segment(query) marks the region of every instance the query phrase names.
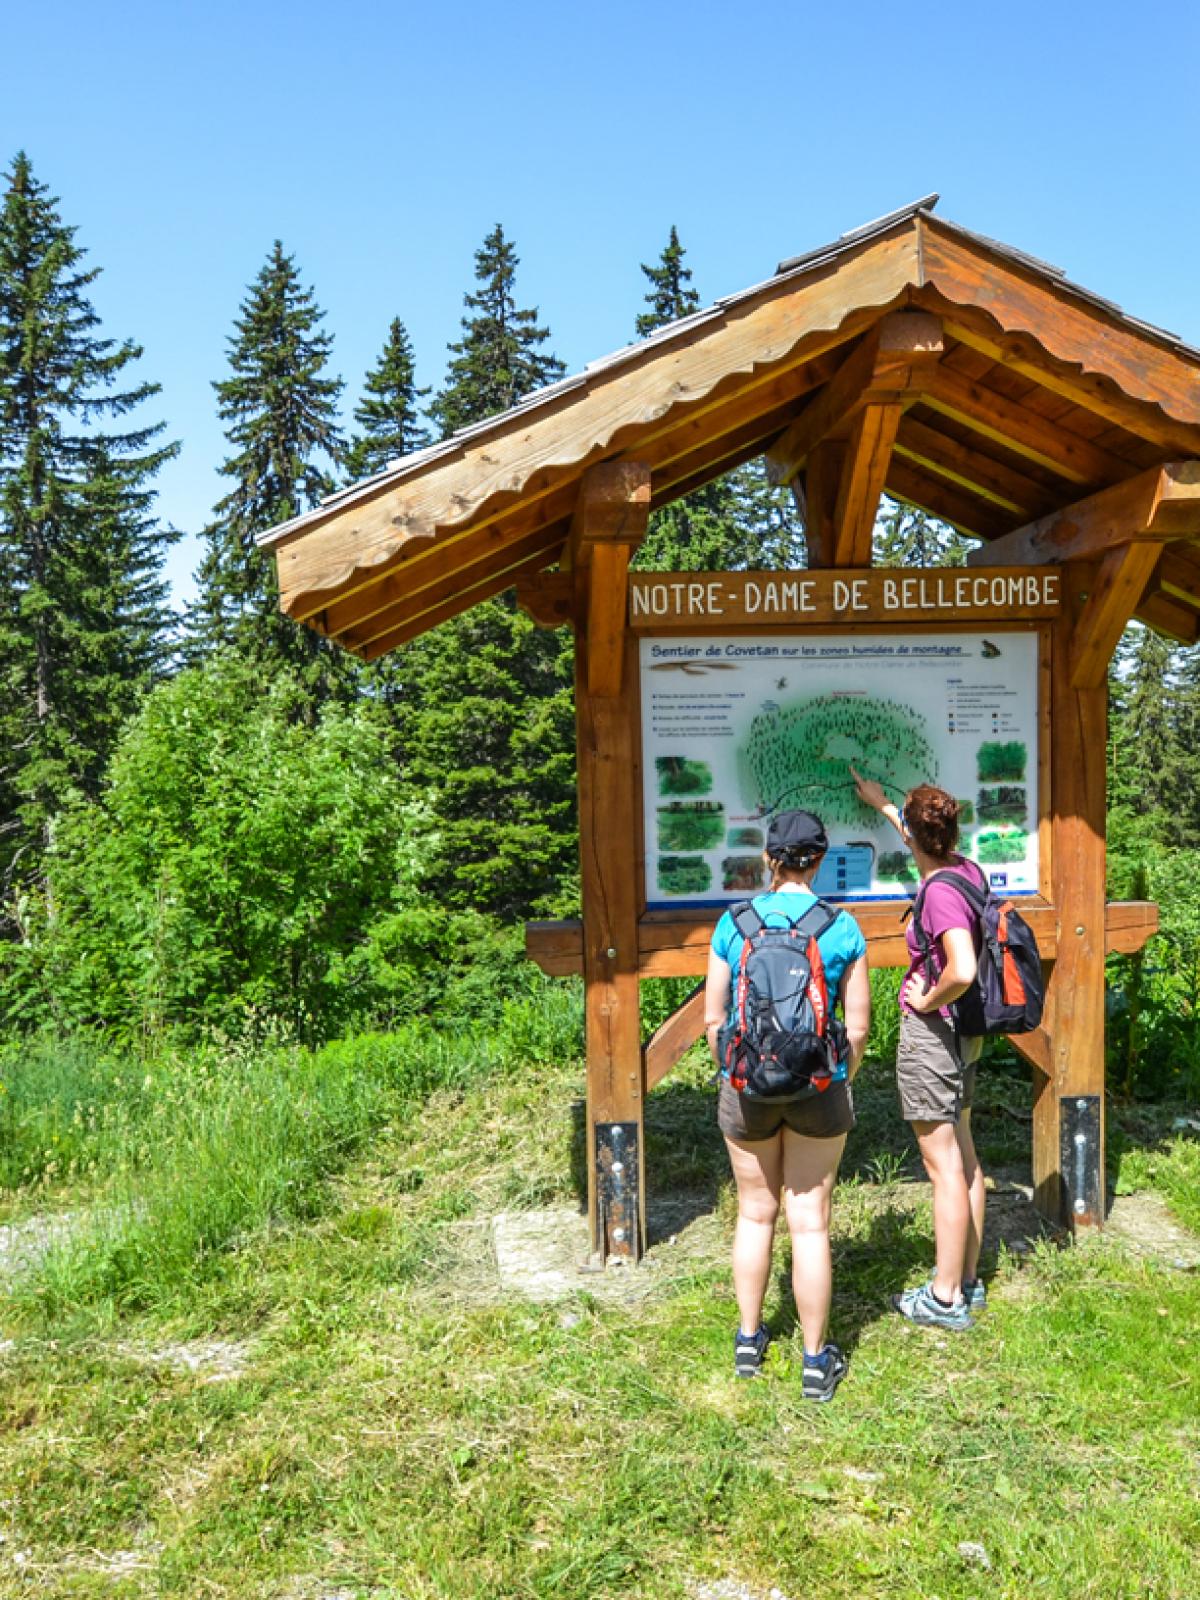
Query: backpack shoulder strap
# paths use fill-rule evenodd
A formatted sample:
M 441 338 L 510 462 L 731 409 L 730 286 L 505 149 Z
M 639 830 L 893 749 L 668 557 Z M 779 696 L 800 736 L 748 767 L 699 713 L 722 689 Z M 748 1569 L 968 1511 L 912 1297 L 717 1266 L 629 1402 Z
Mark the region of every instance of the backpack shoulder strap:
M 818 897 L 793 926 L 805 936 L 819 939 L 837 918 L 840 913 Z
M 757 934 L 766 925 L 764 920 L 751 901 L 742 901 L 730 907 L 730 914 L 737 932 L 747 942 Z
M 989 894 L 988 889 L 960 872 L 949 869 L 932 874 L 922 886 L 922 890 L 935 882 L 943 882 L 948 884 L 960 893 L 978 916 L 982 916 Z

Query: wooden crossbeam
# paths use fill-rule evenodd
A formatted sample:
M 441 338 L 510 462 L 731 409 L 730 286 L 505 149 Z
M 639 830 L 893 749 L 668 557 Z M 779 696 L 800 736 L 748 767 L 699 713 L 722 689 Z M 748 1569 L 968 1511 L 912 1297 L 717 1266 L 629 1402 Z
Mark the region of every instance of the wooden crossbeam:
M 887 475 L 886 485 L 888 492 L 973 537 L 984 539 L 997 539 L 1011 528 L 1011 517 L 1006 517 L 997 506 L 919 468 L 911 461 L 893 452 Z
M 1071 648 L 1071 683 L 1073 688 L 1083 690 L 1097 687 L 1105 681 L 1109 664 L 1125 626 L 1134 612 L 1161 553 L 1161 544 L 1147 541 L 1127 543 L 1109 550 L 1103 560 L 1073 633 Z
M 1191 607 L 1160 591 L 1152 590 L 1141 597 L 1136 612 L 1138 618 L 1156 630 L 1186 645 L 1195 644 L 1200 638 L 1200 616 Z
M 493 598 L 519 583 L 523 577 L 539 571 L 554 559 L 556 546 L 550 550 L 535 553 L 517 566 L 503 573 L 460 590 L 453 599 L 410 618 L 365 644 L 357 645 L 345 638 L 339 642 L 367 661 L 372 661 L 479 603 Z
M 931 372 L 922 404 L 961 423 L 1075 484 L 1090 486 L 1116 483 L 1130 474 L 1129 464 L 991 389 L 941 364 Z
M 968 562 L 989 565 L 1031 565 L 1101 556 L 1114 546 L 1133 540 L 1174 538 L 1200 535 L 1200 460 L 1155 467 L 1013 531 L 989 544 L 985 550 L 971 551 Z
M 1160 560 L 1154 586 L 1168 596 L 1194 608 L 1200 608 L 1200 565 L 1194 557 L 1200 556 L 1200 550 L 1184 548 L 1166 549 Z M 1194 559 L 1186 559 L 1189 554 Z
M 996 505 L 1004 512 L 1028 517 L 1042 514 L 1053 506 L 1054 497 L 1044 486 L 1004 463 L 982 454 L 963 441 L 951 437 L 909 415 L 902 417 L 894 449 L 901 455 L 923 469 L 956 484 Z
M 897 312 L 884 317 L 860 342 L 823 389 L 815 396 L 766 454 L 768 478 L 774 485 L 789 483 L 803 467 L 809 453 L 818 443 L 845 430 L 863 407 L 874 404 L 905 405 L 918 400 L 928 372 L 938 362 L 945 346 L 939 320 L 922 313 Z
M 482 560 L 450 568 L 448 563 L 423 562 L 420 571 L 414 574 L 415 586 L 405 593 L 395 581 L 389 583 L 386 592 L 400 596 L 380 610 L 372 610 L 348 627 L 344 622 L 336 634 L 332 626 L 326 630 L 347 648 L 358 652 L 411 621 L 439 610 L 487 581 L 528 570 L 529 559 L 537 556 L 539 565 L 546 566 L 554 559 L 561 545 L 561 535 L 555 530 L 540 529 L 494 547 Z M 361 604 L 372 591 L 354 597 L 355 604 Z M 514 581 L 511 575 L 501 589 Z
M 704 975 L 717 913 L 659 912 L 644 914 L 638 924 L 638 971 L 641 979 Z M 525 929 L 526 956 L 550 976 L 576 975 L 583 969 L 583 925 L 576 920 L 528 922 Z M 904 966 L 910 960 L 905 943 L 901 908 L 898 904 L 848 903 L 848 907 L 869 943 L 871 966 Z M 1105 947 L 1108 953 L 1135 953 L 1159 928 L 1158 906 L 1149 901 L 1108 902 L 1105 913 Z M 1021 901 L 1021 911 L 1034 929 L 1043 956 L 1052 960 L 1058 950 L 1059 918 L 1056 908 L 1044 901 Z
M 744 461 L 752 458 L 787 425 L 794 411 L 790 405 L 753 416 L 738 427 L 715 433 L 685 454 L 676 456 L 662 466 L 653 466 L 653 505 L 662 504 L 680 498 L 680 486 L 699 480 L 708 481 L 727 469 L 724 464 L 731 460 Z

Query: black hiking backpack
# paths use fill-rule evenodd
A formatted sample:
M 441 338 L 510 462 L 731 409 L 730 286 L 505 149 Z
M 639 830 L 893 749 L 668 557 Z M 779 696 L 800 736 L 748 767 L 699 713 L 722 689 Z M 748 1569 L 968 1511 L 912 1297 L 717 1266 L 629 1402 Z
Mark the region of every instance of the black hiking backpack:
M 925 891 L 933 882 L 948 882 L 963 895 L 979 920 L 981 935 L 976 977 L 965 993 L 950 1006 L 960 1036 L 969 1037 L 1023 1033 L 1038 1028 L 1044 1009 L 1044 982 L 1040 954 L 1035 936 L 1010 899 L 1001 900 L 988 889 L 951 870 L 932 873 L 919 887 L 913 910 L 915 930 L 922 952 L 927 984 L 932 985 L 931 941 L 922 921 Z
M 838 914 L 818 899 L 796 921 L 785 926 L 768 926 L 750 901 L 732 906 L 731 915 L 744 944 L 735 975 L 733 1013 L 718 1035 L 718 1055 L 734 1089 L 751 1098 L 790 1102 L 824 1091 L 834 1080 L 839 1061 L 847 1054 L 847 1035 L 843 1024 L 833 1016 L 818 940 Z

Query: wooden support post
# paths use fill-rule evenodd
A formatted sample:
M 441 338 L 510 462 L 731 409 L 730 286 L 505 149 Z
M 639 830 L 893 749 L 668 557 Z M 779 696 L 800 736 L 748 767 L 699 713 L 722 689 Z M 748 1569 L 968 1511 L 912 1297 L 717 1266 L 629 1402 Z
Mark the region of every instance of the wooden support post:
M 827 440 L 815 446 L 808 457 L 803 485 L 805 533 L 809 569 L 828 568 L 834 566 L 834 543 L 835 519 L 846 448 L 844 442 Z
M 636 645 L 625 628 L 624 598 L 629 557 L 646 527 L 651 476 L 645 467 L 623 463 L 620 477 L 607 466 L 594 469 L 584 483 L 572 533 L 576 595 L 576 703 L 587 1077 L 586 1154 L 592 1250 L 600 1258 L 639 1259 L 644 1243 L 643 1069 L 638 991 L 640 890 L 635 869 L 640 831 L 640 754 L 637 725 Z M 619 615 L 613 596 L 618 589 L 621 597 Z
M 1064 569 L 1064 612 L 1053 625 L 1051 735 L 1052 878 L 1058 921 L 1057 955 L 1047 997 L 1048 1073 L 1035 1073 L 1033 1158 L 1034 1200 L 1045 1216 L 1078 1227 L 1102 1225 L 1104 1218 L 1105 812 L 1106 683 L 1076 689 L 1070 681 L 1075 641 L 1097 570 L 1093 564 L 1071 562 Z
M 872 565 L 872 535 L 879 503 L 891 461 L 892 450 L 903 407 L 897 404 L 868 405 L 861 410 L 852 427 L 835 510 L 833 565 L 837 567 L 866 567 Z

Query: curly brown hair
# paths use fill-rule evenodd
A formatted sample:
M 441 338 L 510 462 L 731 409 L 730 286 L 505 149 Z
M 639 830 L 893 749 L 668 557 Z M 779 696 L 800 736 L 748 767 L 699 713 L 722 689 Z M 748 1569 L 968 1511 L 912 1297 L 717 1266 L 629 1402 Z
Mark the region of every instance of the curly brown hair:
M 922 784 L 913 789 L 906 798 L 903 814 L 906 828 L 916 845 L 927 855 L 938 860 L 946 859 L 957 849 L 959 835 L 959 804 L 953 796 L 934 785 Z

